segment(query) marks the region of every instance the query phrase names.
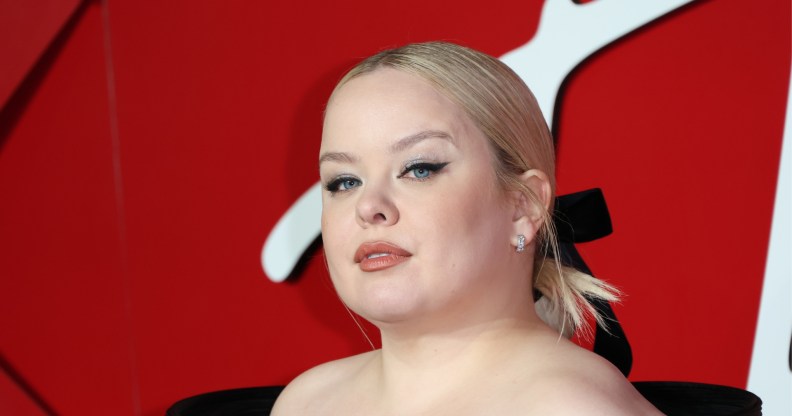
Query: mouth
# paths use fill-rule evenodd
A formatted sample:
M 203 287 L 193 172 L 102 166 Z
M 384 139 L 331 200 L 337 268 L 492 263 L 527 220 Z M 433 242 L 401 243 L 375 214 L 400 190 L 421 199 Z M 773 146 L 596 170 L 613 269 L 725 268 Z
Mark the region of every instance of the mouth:
M 371 243 L 365 243 L 360 246 L 356 252 L 354 259 L 362 271 L 367 272 L 372 272 L 386 269 L 397 265 L 409 259 L 413 254 L 398 246 L 385 242 L 375 242 Z

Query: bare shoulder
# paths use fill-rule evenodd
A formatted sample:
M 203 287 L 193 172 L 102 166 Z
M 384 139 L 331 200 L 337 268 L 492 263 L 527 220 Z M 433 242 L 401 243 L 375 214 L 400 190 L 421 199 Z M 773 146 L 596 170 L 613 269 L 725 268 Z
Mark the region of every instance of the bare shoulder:
M 533 389 L 543 400 L 535 402 L 541 407 L 546 407 L 546 413 L 540 411 L 536 414 L 583 415 L 663 415 L 642 397 L 616 367 L 601 357 L 589 351 L 574 346 L 574 350 L 565 352 L 566 359 L 546 368 L 539 378 L 543 381 L 536 384 Z
M 331 403 L 343 385 L 362 369 L 369 360 L 374 352 L 369 352 L 322 364 L 304 372 L 287 385 L 276 401 L 271 414 L 275 416 L 282 416 L 326 413 L 322 409 Z

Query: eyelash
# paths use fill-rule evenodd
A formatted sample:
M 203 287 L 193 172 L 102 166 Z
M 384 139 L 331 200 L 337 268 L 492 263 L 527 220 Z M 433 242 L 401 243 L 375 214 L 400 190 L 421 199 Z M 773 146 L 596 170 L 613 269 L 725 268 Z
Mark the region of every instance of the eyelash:
M 418 181 L 423 181 L 430 180 L 435 174 L 443 169 L 449 162 L 439 163 L 415 162 L 405 166 L 402 172 L 397 175 L 398 179 L 404 178 L 411 172 L 418 170 L 424 170 L 428 172 L 428 175 L 424 177 L 418 177 L 413 174 L 413 177 L 407 177 L 407 179 Z M 346 192 L 362 184 L 361 180 L 353 176 L 339 176 L 325 185 L 325 189 L 329 192 L 334 195 L 340 192 Z M 345 189 L 341 189 L 341 186 L 347 184 L 345 185 L 352 185 Z
M 428 176 L 420 178 L 416 176 L 408 179 L 411 179 L 421 181 L 425 181 L 429 179 L 446 166 L 449 162 L 441 163 L 416 162 L 406 165 L 404 169 L 396 178 L 403 178 L 409 173 L 413 171 L 420 170 L 425 170 L 429 172 Z
M 335 193 L 348 191 L 352 188 L 344 189 L 340 189 L 340 186 L 345 183 L 343 182 L 354 181 L 358 187 L 361 183 L 360 179 L 350 176 L 342 176 L 334 179 L 325 185 L 325 189 L 332 194 L 337 194 Z

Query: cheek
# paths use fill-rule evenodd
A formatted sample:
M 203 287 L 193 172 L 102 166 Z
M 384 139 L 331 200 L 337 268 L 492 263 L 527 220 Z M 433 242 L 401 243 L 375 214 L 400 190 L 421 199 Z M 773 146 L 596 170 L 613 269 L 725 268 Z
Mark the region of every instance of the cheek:
M 339 224 L 339 220 L 332 209 L 328 209 L 324 204 L 321 217 L 321 233 L 323 249 L 325 253 L 328 265 L 332 271 L 333 265 L 333 261 L 337 258 L 341 248 L 339 245 L 340 239 L 338 238 L 341 227 Z
M 475 183 L 471 181 L 467 186 L 463 185 L 456 187 L 458 189 L 445 191 L 437 198 L 439 217 L 440 222 L 465 230 L 480 230 L 483 224 L 485 229 L 492 226 L 485 224 L 490 224 L 496 221 L 503 222 L 503 215 L 506 215 L 503 204 L 499 202 L 499 196 L 493 189 L 496 185 L 486 181 L 480 181 L 483 183 Z
M 323 195 L 322 201 L 321 226 L 323 241 L 324 245 L 336 245 L 344 241 L 344 234 L 349 232 L 350 228 L 355 225 L 354 208 L 352 204 L 345 200 L 331 199 L 328 195 Z
M 510 217 L 508 213 L 489 189 L 470 187 L 466 193 L 450 192 L 439 193 L 431 209 L 436 215 L 426 216 L 421 220 L 422 226 L 418 235 L 434 237 L 430 239 L 438 243 L 432 249 L 434 256 L 442 256 L 450 262 L 444 266 L 456 268 L 463 264 L 468 268 L 470 262 L 485 263 L 498 260 L 500 251 L 508 250 Z
M 323 207 L 321 219 L 322 243 L 329 272 L 334 285 L 338 288 L 338 277 L 347 263 L 352 264 L 352 258 L 355 248 L 350 246 L 353 244 L 349 237 L 350 233 L 356 226 L 354 215 L 354 211 L 349 212 L 349 208 L 345 208 L 338 203 L 340 201 L 334 201 L 327 203 L 323 202 Z

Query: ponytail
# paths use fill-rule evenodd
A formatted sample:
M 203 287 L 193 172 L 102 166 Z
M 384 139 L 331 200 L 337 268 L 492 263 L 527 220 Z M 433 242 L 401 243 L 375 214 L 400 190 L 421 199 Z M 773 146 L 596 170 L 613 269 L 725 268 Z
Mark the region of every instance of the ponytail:
M 543 256 L 537 253 L 537 259 L 534 266 L 534 288 L 540 292 L 542 296 L 535 305 L 538 316 L 546 323 L 561 333 L 564 337 L 569 337 L 576 331 L 581 331 L 584 337 L 589 336 L 591 332 L 587 319 L 592 316 L 600 326 L 607 329 L 607 325 L 602 316 L 591 303 L 589 299 L 613 302 L 617 301 L 619 292 L 616 288 L 601 280 L 571 267 L 561 265 L 556 254 L 556 259 Z M 558 251 L 556 246 L 553 251 Z

